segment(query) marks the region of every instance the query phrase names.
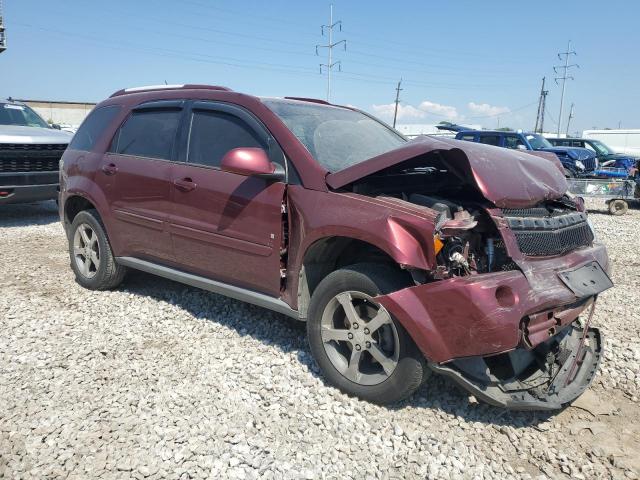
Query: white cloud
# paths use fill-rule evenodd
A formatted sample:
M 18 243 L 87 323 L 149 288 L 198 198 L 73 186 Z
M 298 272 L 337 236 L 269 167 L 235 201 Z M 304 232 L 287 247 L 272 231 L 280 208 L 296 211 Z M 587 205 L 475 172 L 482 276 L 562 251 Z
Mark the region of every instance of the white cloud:
M 405 120 L 420 119 L 426 116 L 425 112 L 411 105 L 398 104 L 398 111 L 397 120 Z M 384 119 L 392 119 L 394 114 L 395 104 L 391 103 L 392 104 L 373 105 L 372 108 L 373 112 Z
M 405 122 L 424 118 L 431 114 L 443 119 L 456 119 L 460 117 L 455 107 L 436 103 L 425 100 L 416 107 L 412 105 L 399 104 L 397 120 Z M 389 104 L 372 105 L 372 111 L 377 115 L 387 120 L 391 120 L 393 117 L 395 106 L 394 102 Z
M 429 113 L 433 114 L 450 119 L 455 119 L 459 116 L 456 108 L 452 106 L 436 103 L 425 100 L 426 101 L 421 102 L 418 108 L 423 111 Z
M 508 113 L 511 111 L 508 107 L 499 106 L 495 106 L 485 103 L 481 103 L 469 102 L 467 105 L 468 109 L 474 114 L 478 116 L 495 116 Z

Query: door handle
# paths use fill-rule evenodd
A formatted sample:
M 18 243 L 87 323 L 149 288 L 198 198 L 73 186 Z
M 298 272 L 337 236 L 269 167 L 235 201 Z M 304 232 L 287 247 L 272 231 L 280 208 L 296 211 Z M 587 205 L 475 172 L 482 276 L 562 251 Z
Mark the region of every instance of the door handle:
M 112 163 L 105 165 L 102 166 L 102 171 L 107 175 L 113 175 L 117 173 L 118 169 L 116 165 Z
M 179 190 L 184 192 L 188 192 L 194 190 L 197 186 L 198 185 L 191 180 L 193 179 L 186 177 L 188 178 L 178 179 L 173 181 L 173 185 Z

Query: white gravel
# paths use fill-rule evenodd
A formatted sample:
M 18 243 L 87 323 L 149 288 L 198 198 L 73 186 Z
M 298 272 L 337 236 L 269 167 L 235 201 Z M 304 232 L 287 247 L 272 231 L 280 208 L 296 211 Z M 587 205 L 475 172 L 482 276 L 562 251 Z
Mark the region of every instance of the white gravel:
M 593 387 L 575 406 L 553 415 L 509 412 L 480 404 L 442 378 L 433 376 L 412 399 L 388 409 L 347 397 L 324 383 L 309 355 L 303 326 L 278 314 L 140 273 L 131 274 L 117 292 L 91 292 L 76 285 L 69 266 L 65 239 L 53 203 L 0 207 L 0 478 L 135 478 L 168 479 L 429 478 L 639 478 L 640 468 L 640 209 L 618 218 L 596 211 L 591 215 L 601 240 L 608 244 L 616 288 L 601 295 L 595 321 L 605 332 L 607 355 Z

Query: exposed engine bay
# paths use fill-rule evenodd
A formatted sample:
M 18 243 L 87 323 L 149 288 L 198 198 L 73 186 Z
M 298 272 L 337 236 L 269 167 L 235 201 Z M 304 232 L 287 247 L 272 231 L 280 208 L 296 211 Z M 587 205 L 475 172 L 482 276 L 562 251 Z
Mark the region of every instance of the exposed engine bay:
M 467 174 L 451 165 L 441 153 L 436 151 L 404 164 L 381 171 L 360 180 L 351 185 L 353 193 L 406 202 L 434 210 L 437 214 L 434 236 L 434 248 L 438 264 L 437 270 L 431 273 L 432 279 L 442 279 L 491 272 L 512 270 L 518 268 L 508 255 L 504 242 L 487 210 L 496 208 L 485 199 L 474 182 L 469 179 Z M 561 199 L 545 201 L 531 208 L 503 209 L 503 214 L 516 234 L 516 238 L 526 249 L 528 244 L 543 241 L 539 252 L 532 255 L 554 255 L 567 253 L 544 248 L 544 241 L 556 243 L 560 240 L 570 249 L 590 243 L 593 239 L 583 232 L 591 229 L 587 224 L 586 215 L 578 211 L 578 204 L 565 195 Z M 581 237 L 576 241 L 568 241 L 567 233 Z M 578 232 L 568 231 L 567 226 Z

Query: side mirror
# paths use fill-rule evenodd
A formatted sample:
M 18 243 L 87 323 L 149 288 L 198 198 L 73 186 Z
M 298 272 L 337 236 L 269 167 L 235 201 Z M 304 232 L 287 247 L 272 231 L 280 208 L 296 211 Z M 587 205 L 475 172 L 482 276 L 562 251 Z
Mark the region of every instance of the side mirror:
M 266 151 L 260 148 L 236 148 L 231 150 L 224 155 L 221 162 L 221 170 L 231 173 L 247 176 L 257 176 L 264 178 L 276 180 L 283 180 L 285 175 L 283 169 L 269 160 Z
M 525 145 L 519 144 L 518 144 L 516 148 L 519 150 L 521 150 L 526 151 L 527 149 Z
M 51 126 L 52 128 L 57 130 L 61 130 L 61 126 L 58 124 L 51 124 Z

